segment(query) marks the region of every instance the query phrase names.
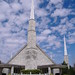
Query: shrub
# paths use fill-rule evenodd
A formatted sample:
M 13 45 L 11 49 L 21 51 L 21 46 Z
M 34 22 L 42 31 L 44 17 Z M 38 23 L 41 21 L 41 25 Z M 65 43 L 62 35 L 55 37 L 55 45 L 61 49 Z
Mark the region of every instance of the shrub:
M 22 71 L 21 69 L 21 73 L 26 74 L 30 74 L 30 72 L 33 74 L 37 74 L 42 73 L 42 71 L 38 69 L 31 70 L 27 70 L 23 69 Z
M 54 75 L 52 73 L 49 75 Z
M 64 60 L 62 64 L 62 65 L 66 65 L 67 66 L 66 62 Z

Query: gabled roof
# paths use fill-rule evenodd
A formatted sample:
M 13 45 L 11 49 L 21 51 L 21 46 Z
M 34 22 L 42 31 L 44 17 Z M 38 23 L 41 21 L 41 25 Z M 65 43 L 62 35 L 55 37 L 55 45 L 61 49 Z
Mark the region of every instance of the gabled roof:
M 7 63 L 7 64 L 17 56 L 27 45 L 23 45 L 25 46 L 17 52 Z
M 38 46 L 40 45 L 36 45 L 42 52 L 54 65 L 55 63 L 44 51 Z
M 36 47 L 38 47 L 41 52 L 54 64 L 55 64 L 51 58 L 50 60 L 50 57 L 40 48 L 37 44 Z M 25 45 L 21 50 L 17 52 L 17 54 L 12 57 L 7 63 L 7 64 L 17 56 L 24 48 L 26 48 L 27 45 Z

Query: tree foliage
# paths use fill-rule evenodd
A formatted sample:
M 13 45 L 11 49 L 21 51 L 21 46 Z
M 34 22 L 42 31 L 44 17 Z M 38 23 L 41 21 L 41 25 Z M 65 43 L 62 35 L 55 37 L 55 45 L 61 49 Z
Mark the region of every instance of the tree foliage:
M 75 75 L 75 69 L 74 68 L 70 66 L 70 69 L 67 68 L 69 67 L 63 68 L 62 69 L 62 75 Z M 62 64 L 63 65 L 67 65 L 64 61 Z

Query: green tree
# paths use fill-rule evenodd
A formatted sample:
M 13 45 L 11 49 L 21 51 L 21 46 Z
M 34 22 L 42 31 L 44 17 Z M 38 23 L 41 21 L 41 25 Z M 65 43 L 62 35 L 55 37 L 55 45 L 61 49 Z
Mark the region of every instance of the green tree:
M 75 71 L 73 67 L 71 67 L 71 65 L 69 70 L 68 67 L 62 68 L 62 75 L 75 75 Z M 63 65 L 67 65 L 64 61 L 62 64 Z
M 62 68 L 62 75 L 65 75 L 63 74 L 67 75 L 68 73 L 68 67 L 64 67 L 66 68 Z M 64 60 L 62 64 L 62 65 L 66 65 L 67 66 L 66 62 Z
M 64 60 L 62 64 L 62 65 L 66 65 L 67 66 L 66 62 Z

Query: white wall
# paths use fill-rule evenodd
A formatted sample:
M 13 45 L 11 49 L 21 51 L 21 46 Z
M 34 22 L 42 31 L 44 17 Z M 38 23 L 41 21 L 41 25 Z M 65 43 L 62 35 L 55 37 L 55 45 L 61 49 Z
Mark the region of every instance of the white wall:
M 9 71 L 9 69 L 8 68 L 4 68 L 2 72 L 2 73 L 6 73 L 4 74 L 8 75 Z
M 53 75 L 57 74 L 55 73 L 60 73 L 60 69 L 53 69 Z

